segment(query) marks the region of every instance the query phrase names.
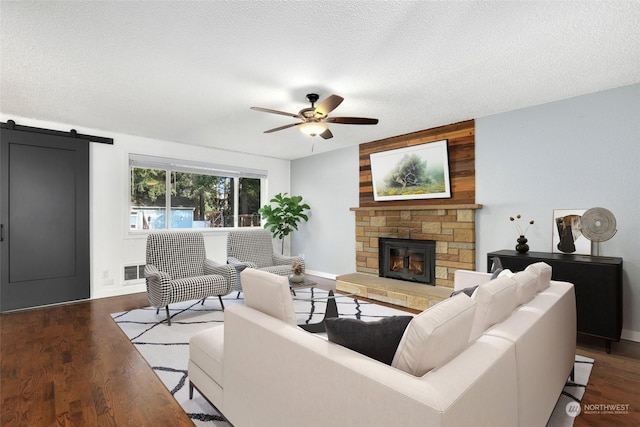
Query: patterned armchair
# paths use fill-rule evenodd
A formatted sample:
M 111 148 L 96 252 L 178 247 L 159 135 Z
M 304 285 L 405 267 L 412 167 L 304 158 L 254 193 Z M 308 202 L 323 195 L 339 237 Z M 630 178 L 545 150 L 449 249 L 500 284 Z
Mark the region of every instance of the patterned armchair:
M 145 276 L 149 301 L 158 311 L 165 306 L 167 315 L 167 322 L 170 327 L 169 304 L 190 300 L 202 300 L 202 305 L 207 297 L 217 296 L 224 311 L 224 305 L 221 297 L 230 293 L 236 286 L 237 274 L 233 267 L 216 263 L 206 258 L 204 240 L 201 233 L 193 232 L 164 232 L 149 234 L 147 238 Z
M 304 266 L 304 260 L 300 257 L 293 257 L 285 256 L 274 253 L 271 233 L 265 229 L 252 228 L 248 229 L 230 231 L 227 236 L 227 263 L 235 267 L 238 274 L 236 282 L 236 289 L 239 294 L 242 290 L 240 279 L 240 272 L 247 267 L 269 272 L 282 276 L 288 276 L 291 272 L 292 261 L 300 261 Z

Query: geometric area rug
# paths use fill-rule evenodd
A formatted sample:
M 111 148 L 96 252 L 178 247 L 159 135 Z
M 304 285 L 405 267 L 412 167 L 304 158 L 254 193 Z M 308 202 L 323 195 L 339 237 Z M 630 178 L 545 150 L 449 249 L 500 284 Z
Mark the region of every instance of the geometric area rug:
M 193 399 L 188 398 L 188 349 L 190 337 L 197 332 L 224 323 L 224 315 L 217 298 L 208 298 L 203 306 L 199 301 L 187 301 L 170 305 L 171 326 L 167 326 L 165 309 L 156 314 L 156 308 L 148 307 L 110 315 L 154 371 L 194 423 L 198 426 L 230 427 L 213 407 L 195 390 Z M 581 356 L 576 356 L 574 383 L 568 381 L 546 427 L 571 427 L 576 416 L 575 405 L 580 405 L 594 361 Z M 411 313 L 348 297 L 337 297 L 336 303 L 340 317 L 358 318 L 367 322 L 394 315 L 411 315 Z M 327 291 L 316 288 L 297 290 L 294 299 L 294 307 L 298 324 L 321 322 L 326 309 L 326 303 L 322 301 L 308 301 L 309 296 L 319 297 L 326 296 Z M 222 298 L 226 307 L 244 303 L 243 294 L 236 298 L 236 291 Z

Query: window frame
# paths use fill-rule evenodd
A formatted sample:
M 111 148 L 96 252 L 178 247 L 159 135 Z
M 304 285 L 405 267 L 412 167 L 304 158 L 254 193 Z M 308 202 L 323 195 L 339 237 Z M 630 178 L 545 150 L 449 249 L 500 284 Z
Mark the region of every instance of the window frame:
M 268 172 L 265 170 L 187 160 L 129 153 L 128 158 L 127 175 L 126 229 L 128 235 L 143 235 L 160 230 L 167 232 L 192 231 L 206 232 L 225 231 L 240 228 L 251 228 L 249 227 L 239 227 L 240 178 L 260 179 L 260 207 L 266 198 L 266 185 Z M 171 228 L 171 221 L 166 221 L 165 228 L 145 229 L 131 229 L 130 217 L 132 209 L 131 192 L 133 167 L 165 170 L 165 217 L 170 219 L 171 203 L 171 185 L 173 173 L 177 172 L 233 178 L 235 181 L 233 187 L 233 227 L 184 228 Z M 263 219 L 256 227 L 262 227 Z

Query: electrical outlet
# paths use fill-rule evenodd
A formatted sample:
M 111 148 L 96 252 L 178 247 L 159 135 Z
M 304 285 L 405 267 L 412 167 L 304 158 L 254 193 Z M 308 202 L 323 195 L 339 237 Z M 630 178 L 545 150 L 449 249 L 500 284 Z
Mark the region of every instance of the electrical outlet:
M 103 270 L 102 277 L 104 279 L 108 279 L 109 277 L 109 270 Z

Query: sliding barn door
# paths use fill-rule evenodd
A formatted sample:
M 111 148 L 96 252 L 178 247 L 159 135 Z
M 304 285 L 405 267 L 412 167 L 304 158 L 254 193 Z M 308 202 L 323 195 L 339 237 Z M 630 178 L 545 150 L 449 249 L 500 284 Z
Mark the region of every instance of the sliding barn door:
M 90 294 L 89 259 L 89 142 L 74 138 L 1 128 L 0 149 L 0 222 L 1 226 L 0 259 L 0 311 L 4 311 L 89 298 Z

